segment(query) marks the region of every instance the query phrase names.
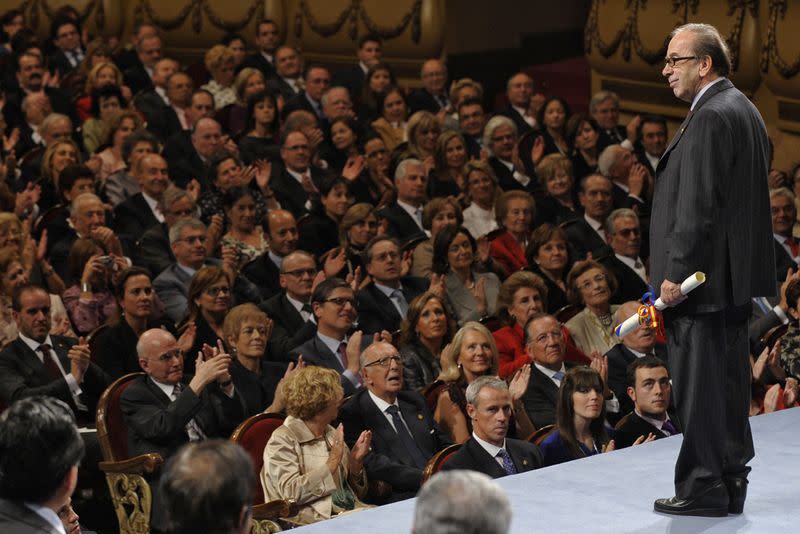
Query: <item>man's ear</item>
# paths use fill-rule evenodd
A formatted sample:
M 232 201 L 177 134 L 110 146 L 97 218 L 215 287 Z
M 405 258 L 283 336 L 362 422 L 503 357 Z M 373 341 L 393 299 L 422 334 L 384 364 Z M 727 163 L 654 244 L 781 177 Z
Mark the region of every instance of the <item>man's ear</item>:
M 636 396 L 635 389 L 632 387 L 627 387 L 626 391 L 628 395 L 635 404 L 636 401 Z
M 244 505 L 240 512 L 238 525 L 240 534 L 246 534 L 250 532 L 251 528 L 252 509 L 250 505 Z
M 474 419 L 475 414 L 477 410 L 475 406 L 470 403 L 467 403 L 466 407 L 467 413 L 470 419 Z

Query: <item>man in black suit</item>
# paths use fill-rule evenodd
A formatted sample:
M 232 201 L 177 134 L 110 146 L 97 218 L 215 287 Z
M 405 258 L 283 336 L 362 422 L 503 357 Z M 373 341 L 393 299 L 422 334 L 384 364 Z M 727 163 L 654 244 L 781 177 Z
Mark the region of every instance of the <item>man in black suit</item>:
M 279 279 L 281 291 L 258 305 L 272 320 L 272 332 L 269 339 L 268 348 L 273 360 L 284 360 L 291 349 L 306 342 L 316 334 L 317 326 L 311 303 L 311 299 L 314 279 L 317 273 L 316 263 L 312 255 L 303 251 L 295 251 L 282 258 Z
M 176 143 L 165 146 L 163 155 L 170 164 L 170 176 L 174 183 L 180 187 L 184 188 L 193 180 L 197 180 L 204 190 L 210 185 L 206 183 L 209 164 L 212 156 L 219 150 L 224 147 L 226 139 L 223 135 L 220 124 L 212 118 L 203 117 L 194 123 L 190 138 L 191 145 L 187 146 L 178 137 L 172 136 Z
M 284 258 L 296 251 L 299 237 L 296 220 L 290 211 L 283 210 L 270 210 L 267 216 L 267 230 L 265 237 L 269 245 L 269 250 L 243 266 L 241 271 L 258 286 L 262 296 L 262 300 L 268 299 L 280 293 L 281 287 L 279 281 L 279 276 Z
M 472 422 L 473 434 L 455 454 L 450 457 L 442 466 L 443 470 L 466 469 L 482 472 L 494 479 L 536 469 L 542 466 L 542 453 L 536 445 L 523 440 L 506 438 L 513 411 L 512 400 L 506 381 L 494 376 L 480 376 L 469 385 L 466 392 L 467 404 L 467 412 Z
M 43 289 L 32 284 L 25 284 L 16 289 L 12 298 L 12 315 L 20 335 L 0 353 L 0 402 L 8 405 L 20 399 L 36 395 L 45 395 L 57 398 L 68 404 L 81 424 L 93 424 L 97 401 L 110 381 L 102 370 L 90 361 L 89 345 L 74 339 L 49 334 L 51 326 L 49 294 Z
M 654 177 L 658 162 L 666 149 L 667 143 L 667 126 L 666 121 L 663 117 L 656 115 L 642 115 L 639 122 L 637 137 L 639 142 L 635 146 L 634 151 L 639 162 L 646 166 L 650 175 Z
M 447 67 L 440 59 L 428 59 L 422 65 L 420 74 L 422 87 L 414 90 L 409 94 L 408 103 L 411 114 L 422 110 L 437 114 L 443 110 L 448 110 L 451 104 L 447 94 Z
M 390 484 L 393 491 L 388 501 L 397 501 L 413 497 L 419 489 L 423 470 L 426 464 L 434 454 L 452 443 L 448 436 L 439 428 L 428 409 L 424 398 L 418 392 L 403 390 L 402 360 L 396 348 L 387 342 L 376 342 L 368 346 L 361 356 L 362 377 L 366 388 L 356 393 L 341 409 L 340 419 L 343 424 L 347 443 L 352 447 L 362 431 L 372 430 L 371 450 L 364 460 L 364 466 L 370 479 L 381 480 Z
M 606 147 L 600 154 L 598 161 L 598 171 L 612 182 L 612 188 L 613 204 L 615 208 L 627 208 L 634 209 L 638 213 L 643 214 L 649 211 L 647 199 L 648 192 L 652 187 L 652 178 L 648 173 L 645 166 L 637 162 L 633 153 L 629 150 L 617 144 L 613 144 Z
M 156 26 L 149 22 L 141 21 L 143 22 L 134 23 L 130 37 L 130 43 L 119 50 L 113 57 L 113 61 L 123 73 L 130 68 L 141 64 L 137 51 L 138 44 L 143 39 L 150 36 L 159 35 L 159 30 Z
M 364 264 L 367 272 L 372 278 L 371 282 L 358 291 L 357 297 L 359 320 L 359 328 L 366 333 L 372 333 L 384 330 L 391 332 L 398 330 L 408 311 L 408 306 L 414 298 L 428 289 L 430 280 L 411 276 L 401 276 L 401 253 L 398 241 L 384 235 L 373 238 L 364 248 Z
M 636 138 L 628 140 L 628 132 L 625 127 L 618 124 L 619 120 L 619 98 L 617 94 L 611 91 L 603 90 L 594 94 L 590 101 L 590 113 L 600 127 L 600 133 L 597 145 L 598 152 L 600 152 L 608 146 L 612 144 L 622 144 L 627 140 L 630 144 L 625 148 L 632 149 Z
M 359 356 L 363 348 L 370 343 L 370 336 L 362 337 L 360 331 L 349 335 L 357 318 L 355 293 L 348 283 L 338 278 L 329 278 L 320 283 L 313 291 L 311 304 L 317 325 L 316 335 L 290 351 L 290 358 L 295 361 L 302 355 L 306 364 L 319 366 L 333 369 L 340 373 L 345 396 L 353 395 L 361 385 Z M 387 332 L 386 337 L 391 339 Z
M 482 135 L 487 119 L 481 100 L 478 98 L 470 97 L 462 100 L 458 105 L 459 128 L 465 140 L 467 152 L 470 159 L 480 159 L 483 146 L 483 140 Z
M 581 179 L 578 196 L 580 204 L 584 209 L 584 218 L 567 221 L 562 225 L 566 232 L 568 240 L 578 259 L 584 259 L 590 251 L 593 257 L 598 258 L 609 253 L 608 239 L 603 224 L 613 209 L 612 183 L 607 178 L 599 174 L 590 174 Z
M 137 344 L 138 361 L 146 375 L 136 378 L 125 390 L 120 399 L 120 405 L 128 431 L 128 449 L 131 456 L 155 452 L 166 458 L 170 457 L 178 448 L 186 443 L 216 437 L 228 437 L 244 416 L 242 401 L 235 389 L 229 373 L 231 357 L 214 349 L 213 353 L 201 358 L 196 355 L 185 355 L 190 358 L 196 358 L 196 372 L 188 384 L 182 384 L 184 361 L 184 353 L 171 333 L 162 329 L 151 329 L 141 335 Z
M 671 436 L 680 432 L 680 424 L 668 413 L 671 397 L 671 386 L 669 372 L 664 362 L 655 356 L 648 355 L 632 361 L 627 368 L 627 395 L 633 402 L 633 411 L 628 413 L 616 428 L 614 434 L 614 440 L 617 449 L 628 447 L 641 437 L 647 438 L 652 434 L 657 439 Z
M 9 130 L 22 125 L 24 120 L 21 109 L 21 104 L 24 97 L 32 93 L 43 91 L 48 98 L 52 111 L 66 115 L 70 118 L 73 124 L 78 124 L 77 113 L 67 94 L 58 88 L 43 85 L 43 78 L 44 72 L 41 57 L 32 51 L 21 53 L 17 60 L 16 77 L 18 88 L 6 90 L 5 98 L 6 100 L 3 111 Z
M 619 415 L 625 415 L 633 409 L 633 403 L 627 392 L 627 388 L 630 384 L 627 375 L 628 366 L 633 362 L 648 355 L 655 355 L 666 366 L 668 360 L 667 355 L 666 345 L 657 342 L 655 330 L 650 328 L 639 328 L 620 339 L 621 343 L 617 344 L 606 352 L 608 360 L 608 386 L 613 391 L 620 403 Z M 616 324 L 619 324 L 632 315 L 637 313 L 640 302 L 629 301 L 621 305 L 616 312 Z M 612 417 L 611 424 L 616 423 L 617 418 Z
M 327 68 L 317 64 L 309 64 L 305 67 L 304 74 L 304 90 L 286 103 L 282 111 L 282 116 L 287 117 L 292 112 L 298 110 L 304 110 L 313 113 L 322 122 L 325 118 L 322 109 L 322 105 L 321 100 L 323 95 L 331 85 L 331 77 Z
M 483 146 L 487 148 L 492 155 L 488 160 L 498 180 L 498 184 L 503 191 L 516 190 L 523 190 L 532 193 L 537 186 L 537 181 L 533 179 L 527 174 L 524 164 L 521 159 L 514 154 L 518 139 L 518 129 L 514 122 L 506 116 L 498 115 L 490 119 L 485 126 L 483 136 Z
M 239 67 L 238 70 L 248 67 L 260 70 L 267 81 L 275 76 L 274 53 L 280 42 L 280 33 L 278 25 L 275 21 L 268 19 L 264 19 L 259 22 L 256 29 L 256 34 L 255 43 L 257 51 L 253 54 L 247 56 Z
M 69 505 L 71 496 L 77 485 L 79 466 L 85 454 L 85 447 L 68 406 L 56 399 L 45 396 L 38 396 L 17 401 L 0 416 L 0 483 L 0 531 L 11 534 L 61 534 L 65 531 L 57 516 L 61 509 Z
M 379 35 L 368 33 L 358 38 L 356 54 L 359 63 L 335 73 L 333 77 L 333 84 L 347 88 L 351 95 L 360 95 L 363 88 L 365 76 L 369 68 L 381 61 L 382 53 L 383 40 Z
M 278 201 L 284 209 L 290 212 L 298 219 L 307 213 L 311 211 L 319 196 L 318 187 L 326 173 L 311 164 L 312 152 L 308 139 L 302 131 L 293 131 L 285 134 L 280 153 L 283 163 L 282 167 L 276 165 L 270 182 L 270 186 Z
M 181 129 L 178 118 L 170 107 L 171 103 L 167 93 L 167 80 L 173 75 L 179 71 L 179 64 L 172 58 L 162 58 L 155 63 L 152 70 L 152 85 L 135 95 L 134 102 L 136 108 L 144 114 L 147 121 L 147 129 L 155 135 L 164 143 L 172 133 Z
M 301 76 L 302 68 L 302 59 L 297 49 L 291 46 L 283 45 L 276 50 L 274 55 L 276 71 L 276 76 L 267 81 L 267 88 L 275 94 L 283 97 L 284 103 L 301 93 L 303 85 Z
M 507 83 L 507 90 L 506 94 L 510 104 L 505 108 L 498 110 L 499 114 L 509 117 L 515 124 L 520 135 L 524 134 L 538 127 L 536 122 L 535 115 L 531 110 L 531 99 L 533 95 L 533 80 L 525 73 L 519 72 L 510 77 Z
M 51 37 L 57 49 L 54 54 L 50 56 L 50 68 L 62 78 L 77 68 L 84 59 L 85 51 L 81 41 L 81 30 L 79 25 L 74 19 L 62 17 L 54 20 L 51 26 Z
M 163 195 L 169 183 L 169 178 L 166 160 L 158 154 L 148 154 L 138 160 L 133 169 L 133 173 L 140 187 L 140 192 L 130 197 L 115 208 L 115 215 L 116 229 L 123 243 L 123 248 L 128 255 L 132 255 L 136 242 L 148 229 L 157 224 L 165 222 L 165 209 L 163 205 Z
M 156 63 L 162 58 L 162 42 L 159 36 L 157 34 L 144 36 L 139 42 L 136 49 L 139 62 L 123 72 L 124 79 L 126 84 L 131 90 L 134 95 L 153 86 L 152 80 Z
M 613 274 L 617 282 L 617 289 L 610 299 L 613 304 L 620 304 L 624 302 L 640 300 L 648 288 L 648 279 L 646 267 L 639 255 L 641 247 L 641 231 L 638 217 L 634 211 L 626 208 L 614 210 L 606 219 L 604 227 L 608 237 L 608 242 L 612 250 L 606 255 L 597 259 Z
M 785 280 L 787 271 L 797 269 L 800 258 L 800 245 L 792 233 L 797 214 L 794 195 L 787 188 L 778 188 L 770 191 L 770 205 L 773 239 L 773 245 L 775 256 L 775 279 L 781 283 Z
M 380 211 L 380 216 L 387 221 L 387 234 L 405 242 L 427 235 L 422 222 L 422 211 L 426 196 L 428 179 L 423 163 L 419 160 L 411 158 L 401 161 L 395 172 L 395 184 L 397 191 L 397 199 Z
M 690 23 L 674 30 L 668 47 L 666 64 L 662 72 L 677 98 L 691 103 L 691 111 L 658 164 L 651 224 L 651 279 L 665 304 L 674 307 L 663 312 L 679 418 L 684 428 L 684 439 L 676 467 L 675 481 L 676 497 L 656 500 L 655 509 L 664 513 L 720 516 L 743 511 L 750 462 L 754 452 L 748 417 L 751 376 L 747 330 L 752 296 L 775 296 L 774 253 L 770 237 L 769 201 L 767 187 L 770 156 L 769 142 L 763 120 L 754 105 L 726 77 L 732 69 L 726 46 L 715 27 Z M 697 270 L 706 273 L 706 283 L 686 297 L 680 294 L 680 283 Z

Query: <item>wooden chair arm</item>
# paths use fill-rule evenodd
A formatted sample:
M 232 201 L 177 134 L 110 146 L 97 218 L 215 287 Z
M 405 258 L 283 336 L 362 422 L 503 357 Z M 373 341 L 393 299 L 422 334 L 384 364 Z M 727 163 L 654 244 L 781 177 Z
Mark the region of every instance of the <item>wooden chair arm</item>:
M 99 462 L 99 468 L 106 473 L 119 473 L 144 475 L 151 474 L 157 471 L 164 462 L 163 458 L 157 453 L 149 453 L 120 461 L 103 461 Z
M 292 517 L 298 514 L 299 507 L 293 500 L 280 500 L 280 499 L 252 506 L 252 510 L 253 518 L 257 520 L 266 519 L 274 519 Z

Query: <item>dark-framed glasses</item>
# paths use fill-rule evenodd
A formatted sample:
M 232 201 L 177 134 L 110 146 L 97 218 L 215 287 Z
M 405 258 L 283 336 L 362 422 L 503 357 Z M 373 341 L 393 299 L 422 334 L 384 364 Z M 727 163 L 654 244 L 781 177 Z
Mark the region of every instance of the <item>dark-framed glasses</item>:
M 665 67 L 674 68 L 677 63 L 681 61 L 690 60 L 695 60 L 699 58 L 696 56 L 683 56 L 681 57 L 669 57 L 665 58 Z
M 385 367 L 389 367 L 393 361 L 396 365 L 402 365 L 402 358 L 398 355 L 394 355 L 392 356 L 388 356 L 372 362 L 365 364 L 364 367 L 377 366 Z

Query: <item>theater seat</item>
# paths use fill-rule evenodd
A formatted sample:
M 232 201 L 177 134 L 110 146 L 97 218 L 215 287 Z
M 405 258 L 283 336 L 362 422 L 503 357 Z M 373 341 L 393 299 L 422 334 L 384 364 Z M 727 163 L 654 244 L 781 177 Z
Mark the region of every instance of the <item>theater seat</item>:
M 441 468 L 448 459 L 461 448 L 462 444 L 453 444 L 443 449 L 434 455 L 428 462 L 423 471 L 421 484 L 424 485 L 426 481 L 441 469 Z
M 435 380 L 435 381 L 421 389 L 421 393 L 425 399 L 428 408 L 431 413 L 435 413 L 440 394 L 447 386 L 445 383 L 439 380 Z
M 261 413 L 253 416 L 244 421 L 236 428 L 231 436 L 231 441 L 238 444 L 247 451 L 253 461 L 256 484 L 253 506 L 253 523 L 251 533 L 278 532 L 282 530 L 278 520 L 296 515 L 299 511 L 294 501 L 282 500 L 276 500 L 264 503 L 264 492 L 261 482 L 260 475 L 263 465 L 264 450 L 273 432 L 282 425 L 285 418 L 283 414 L 269 413 Z
M 144 373 L 139 372 L 126 375 L 118 379 L 107 388 L 99 400 L 96 417 L 97 434 L 103 458 L 98 467 L 105 473 L 120 528 L 120 534 L 149 532 L 150 515 L 152 506 L 152 491 L 146 478 L 159 470 L 164 460 L 158 453 L 150 453 L 130 458 L 128 452 L 128 433 L 120 406 L 120 397 L 132 381 Z
M 552 425 L 547 425 L 533 432 L 527 439 L 528 442 L 538 445 L 554 430 L 555 426 L 551 424 Z

